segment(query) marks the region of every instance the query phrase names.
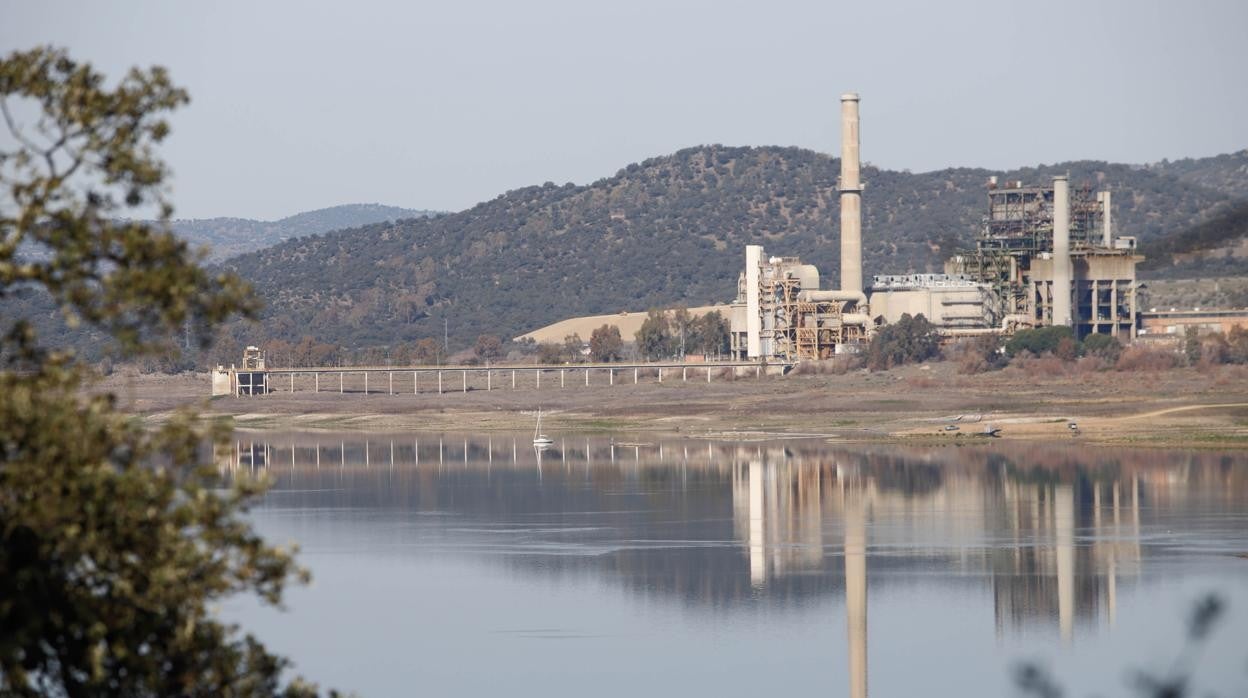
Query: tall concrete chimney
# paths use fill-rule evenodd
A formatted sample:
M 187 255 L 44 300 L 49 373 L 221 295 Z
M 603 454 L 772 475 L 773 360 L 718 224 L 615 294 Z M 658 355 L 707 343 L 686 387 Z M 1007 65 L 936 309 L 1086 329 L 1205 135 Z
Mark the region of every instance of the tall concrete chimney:
M 752 359 L 762 356 L 761 338 L 762 320 L 760 302 L 760 271 L 763 253 L 763 247 L 758 245 L 746 245 L 746 293 L 747 313 L 746 317 L 747 337 L 747 357 Z
M 842 131 L 841 168 L 838 186 L 840 194 L 840 208 L 841 258 L 840 287 L 842 291 L 862 292 L 861 199 L 861 193 L 859 148 L 860 144 L 859 123 L 859 97 L 855 92 L 841 95 L 842 113 Z
M 1105 191 L 1101 193 L 1102 202 L 1103 245 L 1110 249 L 1113 245 L 1112 233 L 1111 206 L 1111 191 Z
M 1072 326 L 1071 307 L 1071 275 L 1068 177 L 1058 175 L 1053 182 L 1054 193 L 1053 202 L 1053 270 L 1052 299 L 1053 325 Z

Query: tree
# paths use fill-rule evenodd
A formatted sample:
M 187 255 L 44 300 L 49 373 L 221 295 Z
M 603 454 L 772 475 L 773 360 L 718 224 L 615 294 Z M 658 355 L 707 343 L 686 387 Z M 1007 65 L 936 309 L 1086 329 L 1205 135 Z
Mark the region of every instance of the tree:
M 1095 333 L 1087 336 L 1083 341 L 1083 348 L 1087 353 L 1105 360 L 1112 364 L 1116 363 L 1122 352 L 1123 346 L 1117 338 L 1111 335 Z
M 1200 360 L 1202 353 L 1202 343 L 1198 327 L 1190 326 L 1186 328 L 1183 349 L 1188 361 L 1193 364 Z
M 28 320 L 14 317 L 0 339 L 0 661 L 0 695 L 303 695 L 313 691 L 299 682 L 281 688 L 280 675 L 287 662 L 218 620 L 209 608 L 235 593 L 254 592 L 268 603 L 279 604 L 285 584 L 300 575 L 289 554 L 264 544 L 241 515 L 263 484 L 243 477 L 226 486 L 196 458 L 202 438 L 222 435 L 187 410 L 152 432 L 117 410 L 115 395 L 83 391 L 91 379 L 87 367 L 62 347 L 44 345 Z M 234 313 L 254 318 L 258 303 L 243 283 L 230 274 L 209 275 L 188 248 L 167 230 L 171 207 L 163 197 L 164 166 L 152 152 L 169 131 L 163 114 L 187 102 L 186 93 L 172 85 L 163 69 L 132 70 L 111 90 L 90 65 L 76 63 L 60 50 L 41 48 L 0 58 L 0 107 L 13 144 L 0 143 L 0 298 L 35 287 L 62 309 L 66 321 L 102 332 L 121 356 L 151 356 L 170 351 L 191 316 L 199 346 L 209 346 L 213 328 Z M 158 223 L 124 221 L 127 210 L 159 210 Z M 17 114 L 37 113 L 34 126 L 25 126 Z
M 431 338 L 425 338 L 417 341 L 412 351 L 412 359 L 418 364 L 429 364 L 440 363 L 440 359 L 442 354 L 442 344 Z
M 670 337 L 669 341 L 670 353 L 679 355 L 682 360 L 690 347 L 694 346 L 694 324 L 695 320 L 685 306 L 679 306 L 670 311 L 669 326 Z
M 1045 353 L 1055 353 L 1064 338 L 1074 341 L 1074 333 L 1070 327 L 1058 325 L 1017 331 L 1006 343 L 1005 348 L 1007 355 L 1012 357 L 1024 351 L 1038 356 Z
M 647 360 L 655 360 L 671 356 L 671 340 L 669 319 L 663 311 L 656 309 L 652 309 L 635 335 L 636 344 L 638 353 Z
M 537 362 L 544 364 L 559 364 L 565 362 L 565 351 L 564 346 L 550 342 L 544 342 L 538 345 L 537 354 Z
M 1001 340 L 996 334 L 989 334 L 963 340 L 956 346 L 955 355 L 958 361 L 959 373 L 964 374 L 975 374 L 998 369 L 1003 367 L 1009 362 L 1001 350 Z
M 690 344 L 697 352 L 704 354 L 722 354 L 728 352 L 730 337 L 730 327 L 728 322 L 718 310 L 704 315 L 693 322 L 691 330 L 693 339 Z
M 620 360 L 623 356 L 623 342 L 618 326 L 605 324 L 591 332 L 590 345 L 590 358 L 595 362 L 603 363 Z
M 478 337 L 474 346 L 474 353 L 478 360 L 484 362 L 495 361 L 504 355 L 502 343 L 500 339 L 494 335 L 483 334 Z
M 574 333 L 565 337 L 563 347 L 564 360 L 574 362 L 582 360 L 585 343 L 578 333 Z
M 885 370 L 905 363 L 925 361 L 940 355 L 939 336 L 934 326 L 921 314 L 912 317 L 908 314 L 903 314 L 899 320 L 880 329 L 869 344 L 867 354 L 867 366 L 873 370 Z

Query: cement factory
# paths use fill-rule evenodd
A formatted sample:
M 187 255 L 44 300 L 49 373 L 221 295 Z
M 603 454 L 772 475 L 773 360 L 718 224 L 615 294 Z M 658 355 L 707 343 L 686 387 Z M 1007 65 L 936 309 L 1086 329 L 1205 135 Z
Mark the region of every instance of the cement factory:
M 738 360 L 800 361 L 856 352 L 879 326 L 898 321 L 904 314 L 923 315 L 950 339 L 988 333 L 1010 334 L 1019 329 L 1055 325 L 1070 326 L 1079 338 L 1095 333 L 1111 335 L 1125 341 L 1135 338 L 1137 322 L 1136 265 L 1144 259 L 1136 253 L 1135 238 L 1113 236 L 1110 192 L 1073 191 L 1064 175 L 1043 186 L 1026 186 L 1021 182 L 988 181 L 988 208 L 974 249 L 946 260 L 944 274 L 877 275 L 865 289 L 862 277 L 861 202 L 865 186 L 860 177 L 859 96 L 853 93 L 842 95 L 842 146 L 838 189 L 840 197 L 840 289 L 822 290 L 818 270 L 796 257 L 767 256 L 762 246 L 748 245 L 736 299 L 730 304 L 731 356 Z

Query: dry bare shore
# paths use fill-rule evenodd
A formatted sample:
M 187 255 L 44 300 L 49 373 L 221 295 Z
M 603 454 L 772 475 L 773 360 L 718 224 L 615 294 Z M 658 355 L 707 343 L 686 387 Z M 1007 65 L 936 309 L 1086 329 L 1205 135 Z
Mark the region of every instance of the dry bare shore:
M 118 394 L 124 408 L 156 423 L 180 406 L 195 405 L 208 414 L 232 417 L 238 428 L 268 430 L 511 430 L 531 428 L 532 417 L 522 413 L 539 407 L 551 413 L 546 419 L 549 430 L 677 432 L 688 435 L 725 436 L 784 433 L 821 434 L 840 441 L 977 439 L 987 425 L 1000 428 L 1001 439 L 1076 439 L 1097 443 L 1248 447 L 1248 367 L 1231 366 L 1136 373 L 1100 372 L 1037 376 L 1013 369 L 971 376 L 959 375 L 949 362 L 877 373 L 853 372 L 843 375 L 798 375 L 688 381 L 646 379 L 634 386 L 631 375 L 612 386 L 529 387 L 413 394 L 300 392 L 245 398 L 210 398 L 206 375 L 160 376 L 112 375 L 100 387 Z

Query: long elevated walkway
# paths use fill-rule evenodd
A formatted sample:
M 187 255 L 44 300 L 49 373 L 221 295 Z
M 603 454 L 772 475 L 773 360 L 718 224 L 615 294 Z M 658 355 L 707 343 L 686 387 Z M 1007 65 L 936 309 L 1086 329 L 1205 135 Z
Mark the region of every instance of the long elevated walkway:
M 751 361 L 679 362 L 502 366 L 314 367 L 271 368 L 262 370 L 218 369 L 214 370 L 213 395 L 259 395 L 277 392 L 327 392 L 343 394 L 406 394 L 466 392 L 473 390 L 524 389 L 541 389 L 544 382 L 550 387 L 564 388 L 605 384 L 702 380 L 712 382 L 715 376 L 728 372 L 735 377 L 761 377 L 764 372 L 786 372 L 790 364 L 767 364 Z

